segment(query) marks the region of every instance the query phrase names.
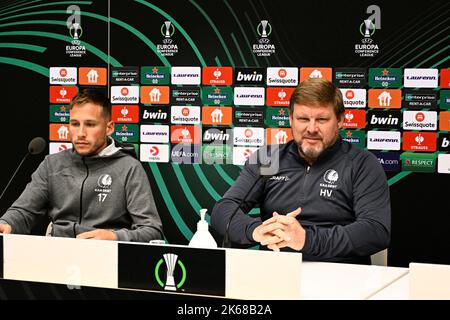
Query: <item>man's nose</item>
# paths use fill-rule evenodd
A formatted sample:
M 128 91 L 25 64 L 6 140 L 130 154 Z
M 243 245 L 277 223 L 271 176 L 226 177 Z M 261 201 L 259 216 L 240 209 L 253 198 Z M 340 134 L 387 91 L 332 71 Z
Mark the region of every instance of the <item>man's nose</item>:
M 77 133 L 77 134 L 79 137 L 83 137 L 86 136 L 86 129 L 84 125 L 80 125 L 79 129 Z
M 308 124 L 307 131 L 310 132 L 316 132 L 317 130 L 317 125 L 315 121 L 313 120 L 311 120 Z

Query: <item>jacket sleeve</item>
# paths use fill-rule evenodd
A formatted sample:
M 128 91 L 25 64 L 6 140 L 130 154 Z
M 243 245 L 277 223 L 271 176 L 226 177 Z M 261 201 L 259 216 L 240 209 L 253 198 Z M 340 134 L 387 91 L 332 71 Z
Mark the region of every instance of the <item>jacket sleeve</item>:
M 39 166 L 37 170 L 31 176 L 31 182 L 28 183 L 25 189 L 17 200 L 12 205 L 1 218 L 0 223 L 8 223 L 12 228 L 12 233 L 19 234 L 30 234 L 32 229 L 40 217 L 46 215 L 49 198 L 48 193 L 48 180 L 47 157 Z
M 224 195 L 216 204 L 213 209 L 211 217 L 211 223 L 213 228 L 222 236 L 225 234 L 226 228 L 232 214 L 236 209 L 258 177 L 257 170 L 258 166 L 253 164 L 251 165 L 247 163 L 236 181 Z M 250 244 L 254 243 L 252 236 L 253 230 L 262 223 L 260 218 L 254 218 L 248 215 L 248 212 L 260 202 L 262 198 L 264 190 L 264 182 L 260 179 L 247 197 L 246 201 L 242 203 L 236 214 L 232 219 L 229 230 L 230 240 L 235 243 L 244 244 Z
M 366 155 L 360 158 L 357 163 L 353 163 L 352 181 L 353 185 L 353 207 L 355 215 L 355 220 L 354 222 L 344 226 L 337 225 L 331 228 L 325 228 L 318 226 L 314 226 L 306 228 L 306 232 L 305 247 L 300 251 L 324 259 L 338 257 L 361 256 L 368 256 L 388 247 L 390 240 L 391 218 L 391 214 L 389 190 L 385 173 L 375 156 L 367 152 Z
M 163 239 L 163 234 L 162 225 L 154 200 L 150 184 L 147 175 L 142 166 L 137 160 L 131 168 L 126 181 L 125 189 L 127 208 L 132 220 L 132 224 L 130 229 L 121 229 L 115 231 L 119 241 L 146 242 L 156 239 Z

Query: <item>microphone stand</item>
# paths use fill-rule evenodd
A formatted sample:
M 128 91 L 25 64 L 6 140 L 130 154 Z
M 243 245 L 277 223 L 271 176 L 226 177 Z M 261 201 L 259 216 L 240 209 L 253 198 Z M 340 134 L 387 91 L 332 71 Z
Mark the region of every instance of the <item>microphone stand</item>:
M 23 158 L 19 165 L 16 169 L 6 186 L 3 190 L 2 194 L 0 196 L 0 200 L 2 199 L 6 191 L 14 178 L 18 171 L 21 167 L 24 162 L 30 154 L 30 152 L 27 152 L 27 153 Z

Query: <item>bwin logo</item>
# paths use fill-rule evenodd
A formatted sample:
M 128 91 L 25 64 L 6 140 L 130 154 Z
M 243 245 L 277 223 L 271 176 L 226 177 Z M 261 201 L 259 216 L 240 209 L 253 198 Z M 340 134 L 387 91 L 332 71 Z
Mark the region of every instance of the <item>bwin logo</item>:
M 109 188 L 112 184 L 112 177 L 108 174 L 104 174 L 100 176 L 98 180 L 98 186 L 101 188 Z
M 263 77 L 263 75 L 259 73 L 257 73 L 257 71 L 252 72 L 254 73 L 247 74 L 243 73 L 240 71 L 239 71 L 236 79 L 237 81 L 248 82 L 258 82 L 262 81 Z
M 396 117 L 391 116 L 393 115 L 389 115 L 386 117 L 378 117 L 374 114 L 373 114 L 370 119 L 370 124 L 373 125 L 377 125 L 375 124 L 382 125 L 391 125 L 393 126 L 398 125 L 399 119 Z
M 331 184 L 335 184 L 337 181 L 339 177 L 338 173 L 334 170 L 332 169 L 330 169 L 326 171 L 323 178 L 326 183 Z

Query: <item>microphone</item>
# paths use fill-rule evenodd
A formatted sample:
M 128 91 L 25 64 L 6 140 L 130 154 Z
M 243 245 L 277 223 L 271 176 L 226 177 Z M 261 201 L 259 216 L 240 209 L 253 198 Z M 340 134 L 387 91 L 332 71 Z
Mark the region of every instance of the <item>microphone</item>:
M 41 137 L 34 137 L 30 142 L 28 146 L 28 151 L 26 155 L 24 156 L 16 169 L 11 178 L 3 190 L 0 196 L 0 200 L 2 199 L 6 191 L 17 173 L 26 159 L 29 155 L 36 155 L 42 153 L 46 146 L 46 141 Z
M 232 220 L 248 197 L 251 193 L 253 189 L 261 180 L 266 181 L 269 179 L 279 171 L 279 146 L 275 144 L 272 148 L 272 155 L 271 159 L 267 159 L 268 155 L 267 154 L 261 155 L 261 150 L 258 150 L 257 164 L 259 159 L 264 156 L 264 162 L 259 160 L 260 164 L 259 171 L 259 176 L 253 183 L 245 195 L 239 203 L 239 204 L 230 216 L 226 228 L 222 244 L 222 248 L 232 248 L 232 243 L 230 237 L 229 231 Z M 270 166 L 266 165 L 270 163 Z M 263 162 L 263 164 L 260 163 Z

